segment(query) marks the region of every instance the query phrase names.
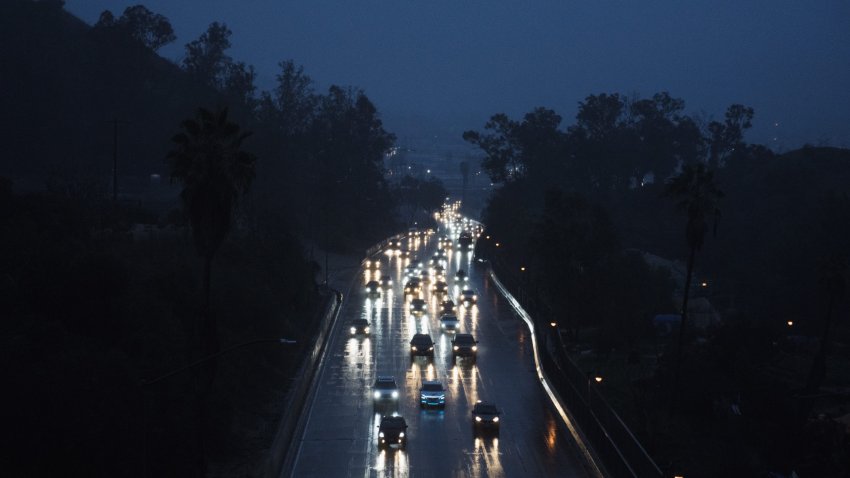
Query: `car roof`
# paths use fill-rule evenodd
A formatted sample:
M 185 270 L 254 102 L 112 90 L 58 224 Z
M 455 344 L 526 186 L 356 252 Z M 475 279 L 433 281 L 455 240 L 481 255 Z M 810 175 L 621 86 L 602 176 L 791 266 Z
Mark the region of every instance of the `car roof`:
M 413 336 L 412 341 L 423 340 L 425 340 L 432 341 L 432 340 L 429 334 L 418 333 Z
M 475 294 L 475 291 L 471 289 L 464 289 L 462 292 L 462 294 Z
M 367 282 L 367 286 L 372 285 L 377 285 L 378 283 L 378 282 L 374 280 L 369 280 L 371 281 Z
M 460 333 L 462 334 L 457 334 L 454 339 L 454 342 L 467 342 L 465 341 L 473 342 L 475 341 L 474 337 L 470 334 L 464 333 Z

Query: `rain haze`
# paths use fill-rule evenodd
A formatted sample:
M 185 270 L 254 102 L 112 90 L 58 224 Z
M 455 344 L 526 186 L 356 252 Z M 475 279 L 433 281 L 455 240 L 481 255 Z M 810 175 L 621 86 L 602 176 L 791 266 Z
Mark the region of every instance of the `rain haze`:
M 480 126 L 493 113 L 504 112 L 515 118 L 538 106 L 553 108 L 570 124 L 578 102 L 590 94 L 615 92 L 646 97 L 662 90 L 686 100 L 686 111 L 709 119 L 721 117 L 728 104 L 741 103 L 753 107 L 756 113 L 750 139 L 783 150 L 806 143 L 848 146 L 850 135 L 850 3 L 840 0 L 806 2 L 779 0 L 773 2 L 712 0 L 639 2 L 623 1 L 584 2 L 566 1 L 327 1 L 255 0 L 239 2 L 217 0 L 200 2 L 151 0 L 145 6 L 170 18 L 178 39 L 159 53 L 177 62 L 183 57 L 183 45 L 198 37 L 212 21 L 224 22 L 233 30 L 231 56 L 256 66 L 259 89 L 271 89 L 279 60 L 294 59 L 322 88 L 332 84 L 361 87 L 378 106 L 388 127 L 401 137 L 434 133 L 459 136 L 462 130 Z M 134 2 L 68 0 L 67 8 L 92 24 L 105 8 L 118 14 Z
M 850 478 L 850 55 L 850 0 L 594 0 L 0 0 L 0 343 L 7 430 L 0 476 L 335 478 L 339 477 Z

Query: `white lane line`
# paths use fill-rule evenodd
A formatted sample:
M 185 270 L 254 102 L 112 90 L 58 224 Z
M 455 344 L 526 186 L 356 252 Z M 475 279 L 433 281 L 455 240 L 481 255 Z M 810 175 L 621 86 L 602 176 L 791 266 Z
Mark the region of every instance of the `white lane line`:
M 567 428 L 573 437 L 579 449 L 591 465 L 598 478 L 603 478 L 605 477 L 579 432 L 568 416 L 566 411 L 566 407 L 555 394 L 551 388 L 540 365 L 537 342 L 533 323 L 530 317 L 510 292 L 505 288 L 491 269 L 489 272 L 490 277 L 501 293 L 517 314 L 527 325 L 530 332 L 533 348 L 533 353 L 537 375 L 552 404 L 558 412 Z

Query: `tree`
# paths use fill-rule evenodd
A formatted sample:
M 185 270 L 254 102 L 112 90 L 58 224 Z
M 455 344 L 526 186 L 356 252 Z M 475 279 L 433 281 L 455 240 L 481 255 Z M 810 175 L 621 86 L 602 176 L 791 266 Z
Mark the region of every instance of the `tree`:
M 713 121 L 708 125 L 708 135 L 707 140 L 709 147 L 709 163 L 714 167 L 721 167 L 725 165 L 727 160 L 735 154 L 744 152 L 745 146 L 743 140 L 744 132 L 751 127 L 754 114 L 753 108 L 737 104 L 729 105 L 725 115 L 724 123 Z
M 231 47 L 230 37 L 233 32 L 223 23 L 213 22 L 208 28 L 198 39 L 186 44 L 186 55 L 183 61 L 183 66 L 186 71 L 203 83 L 219 90 L 222 85 L 222 80 L 232 60 L 225 52 Z
M 102 12 L 94 28 L 113 29 L 127 35 L 147 47 L 154 51 L 169 43 L 173 42 L 176 38 L 169 20 L 164 15 L 153 13 L 142 5 L 134 5 L 126 8 L 121 16 L 117 20 L 109 10 Z
M 227 108 L 214 112 L 200 107 L 194 119 L 186 119 L 181 126 L 182 131 L 173 137 L 174 149 L 167 155 L 172 181 L 179 181 L 183 186 L 181 196 L 192 230 L 195 249 L 204 262 L 203 289 L 203 305 L 201 338 L 212 353 L 218 349 L 217 327 L 210 308 L 211 267 L 213 258 L 231 229 L 234 210 L 240 197 L 246 193 L 255 176 L 256 156 L 242 149 L 243 142 L 252 133 L 242 131 L 240 126 L 228 120 Z
M 683 294 L 683 299 L 676 357 L 676 362 L 673 386 L 674 392 L 678 387 L 684 343 L 684 332 L 687 326 L 688 302 L 696 253 L 702 248 L 708 228 L 708 218 L 714 216 L 716 230 L 716 220 L 719 216 L 718 201 L 723 197 L 723 193 L 719 188 L 714 179 L 714 171 L 710 170 L 704 163 L 687 164 L 680 174 L 667 181 L 665 193 L 675 201 L 678 208 L 687 214 L 686 238 L 689 249 L 689 254 Z
M 485 153 L 485 157 L 482 161 L 482 167 L 488 174 L 492 182 L 496 183 L 507 182 L 518 179 L 521 175 L 519 152 L 516 147 L 515 132 L 518 125 L 515 121 L 509 119 L 507 115 L 501 113 L 493 115 L 485 125 L 485 129 L 492 133 L 483 135 L 476 131 L 467 131 L 463 133 L 463 139 L 477 146 Z

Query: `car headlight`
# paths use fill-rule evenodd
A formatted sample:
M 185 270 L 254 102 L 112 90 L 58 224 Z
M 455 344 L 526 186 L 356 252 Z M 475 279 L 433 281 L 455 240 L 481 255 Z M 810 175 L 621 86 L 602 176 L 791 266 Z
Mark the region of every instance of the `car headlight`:
M 379 437 L 383 437 L 382 438 L 385 436 L 384 432 L 379 432 Z
M 404 432 L 400 432 L 399 435 L 400 438 L 402 438 L 406 435 L 405 434 Z
M 472 300 L 477 300 L 477 295 L 473 295 L 472 298 Z
M 446 324 L 445 323 L 441 323 L 441 328 L 445 328 L 446 326 Z
M 494 417 L 492 421 L 495 422 L 499 422 L 499 417 Z
M 411 346 L 411 350 L 413 351 L 417 351 L 417 347 L 415 346 Z
M 459 350 L 459 346 L 454 346 L 453 349 L 455 351 Z
M 429 346 L 429 351 L 434 349 L 434 348 L 432 345 L 430 348 Z
M 370 331 L 370 327 L 365 327 L 364 331 L 365 333 L 369 333 Z
M 472 350 L 475 351 L 477 351 L 477 346 L 472 346 Z
M 398 398 L 399 395 L 397 391 L 393 391 L 391 395 L 393 399 L 394 398 Z
M 356 332 L 356 328 L 355 327 L 351 327 L 350 329 L 350 333 L 353 334 L 357 333 Z
M 475 421 L 477 422 L 481 422 L 482 420 L 480 416 L 475 416 Z
M 376 391 L 373 395 L 375 399 L 381 398 L 380 397 L 380 392 Z

